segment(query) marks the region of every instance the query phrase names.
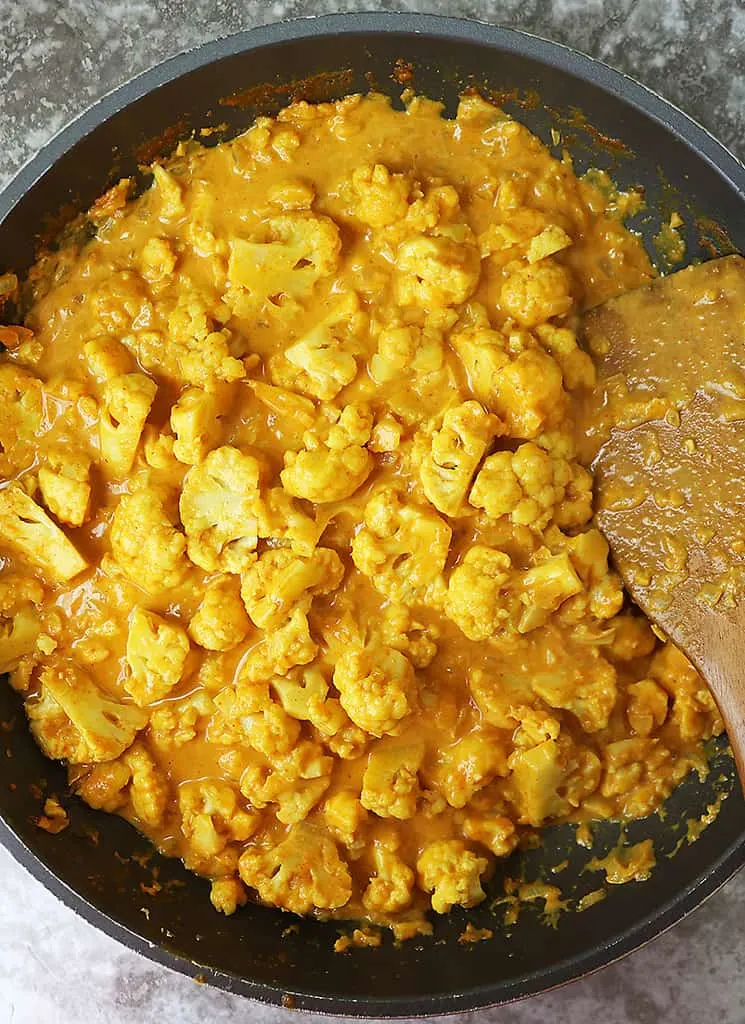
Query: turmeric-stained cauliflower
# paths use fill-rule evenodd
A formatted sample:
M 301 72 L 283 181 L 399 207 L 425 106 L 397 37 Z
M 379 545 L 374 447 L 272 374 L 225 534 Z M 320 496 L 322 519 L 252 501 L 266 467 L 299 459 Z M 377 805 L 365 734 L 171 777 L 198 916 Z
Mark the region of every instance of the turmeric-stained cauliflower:
M 145 747 L 139 742 L 134 744 L 117 759 L 96 765 L 75 783 L 75 792 L 93 808 L 111 812 L 126 809 L 139 825 L 161 826 L 170 797 L 170 788 L 167 780 Z
M 406 240 L 399 245 L 396 257 L 396 263 L 399 273 L 397 284 L 398 301 L 401 306 L 418 305 L 426 309 L 457 305 L 466 301 L 476 288 L 480 274 L 480 260 L 478 251 L 472 244 L 444 235 L 440 237 L 419 236 Z
M 169 512 L 169 495 L 150 486 L 130 494 L 123 495 L 115 510 L 110 529 L 111 550 L 115 563 L 131 581 L 149 593 L 155 593 L 178 586 L 184 579 L 188 566 L 185 556 L 186 538 L 174 525 L 174 517 Z
M 357 357 L 361 354 L 360 337 L 363 325 L 358 301 L 353 292 L 339 298 L 330 313 L 303 336 L 270 361 L 270 370 L 273 381 L 277 384 L 295 388 L 305 394 L 324 401 L 335 398 L 342 389 L 353 381 L 357 374 Z
M 561 265 L 550 259 L 544 259 L 539 262 L 515 270 L 504 282 L 500 296 L 500 304 L 504 313 L 515 318 L 522 326 L 530 328 L 568 312 L 572 304 L 571 281 L 568 271 Z
M 265 630 L 275 629 L 285 623 L 295 607 L 309 608 L 314 595 L 329 593 L 338 587 L 344 572 L 343 564 L 335 551 L 327 548 L 317 548 L 308 557 L 297 555 L 284 547 L 264 552 L 257 561 L 242 577 L 241 594 L 249 615 L 256 625 Z
M 48 757 L 79 763 L 107 761 L 115 758 L 130 746 L 136 735 L 147 723 L 147 713 L 135 706 L 120 704 L 107 698 L 87 673 L 70 659 L 53 658 L 48 660 L 40 672 L 38 696 L 27 703 L 26 708 L 32 732 Z
M 39 379 L 27 371 L 7 362 L 0 362 L 0 475 L 6 479 L 31 466 L 34 460 L 37 439 L 35 434 L 41 425 L 43 410 L 43 386 Z
M 227 651 L 239 644 L 249 632 L 250 626 L 236 580 L 229 576 L 220 576 L 210 582 L 207 586 L 199 606 L 189 623 L 189 635 L 200 646 L 211 651 Z
M 311 291 L 316 281 L 333 273 L 337 266 L 341 244 L 337 225 L 329 218 L 309 213 L 296 212 L 274 217 L 264 222 L 251 240 L 237 238 L 231 239 L 228 277 L 231 289 L 228 300 L 238 315 L 246 317 L 258 314 L 284 296 L 294 299 L 302 297 Z
M 351 213 L 364 223 L 374 228 L 380 228 L 395 224 L 407 215 L 409 194 L 412 188 L 412 182 L 409 176 L 401 173 L 392 173 L 383 163 L 361 165 L 352 172 L 350 196 Z
M 365 507 L 365 526 L 353 537 L 351 553 L 355 566 L 371 579 L 376 588 L 388 597 L 405 603 L 420 594 L 437 579 L 445 564 L 451 537 L 451 529 L 440 517 L 429 509 L 405 502 L 401 494 L 393 488 L 383 488 L 376 492 Z
M 495 417 L 487 413 L 480 404 L 474 401 L 469 401 L 446 411 L 441 428 L 433 434 L 430 452 L 425 456 L 420 469 L 420 477 L 425 495 L 441 513 L 455 518 L 465 510 L 464 500 L 478 465 L 494 435 L 500 431 L 501 425 Z
M 475 794 L 497 776 L 507 775 L 507 753 L 503 739 L 496 730 L 482 729 L 470 733 L 452 744 L 444 745 L 437 753 L 435 762 L 428 772 L 428 780 L 445 798 L 450 806 L 460 808 L 466 806 Z
M 97 381 L 102 382 L 131 373 L 135 368 L 133 357 L 126 347 L 114 338 L 106 335 L 93 337 L 84 344 L 83 351 L 87 368 L 89 372 Z
M 20 575 L 16 575 L 6 571 L 0 577 L 0 673 L 14 672 L 22 658 L 34 651 L 40 632 L 40 616 L 37 607 L 42 603 L 45 593 L 44 587 L 37 581 Z
M 509 758 L 510 775 L 507 781 L 506 794 L 511 803 L 518 823 L 539 826 L 548 820 L 568 813 L 598 788 L 601 776 L 601 764 L 596 754 L 587 748 L 579 749 L 568 736 L 561 735 L 557 738 L 544 739 L 534 745 L 518 747 Z
M 583 526 L 592 517 L 592 478 L 589 472 L 577 463 L 566 459 L 553 457 L 533 443 L 524 443 L 514 452 L 498 452 L 486 458 L 469 495 L 470 504 L 485 511 L 490 518 L 497 519 L 507 515 L 515 525 L 526 525 L 535 530 L 542 530 L 553 521 L 562 528 Z
M 59 448 L 50 450 L 38 472 L 39 488 L 45 505 L 58 521 L 74 527 L 82 526 L 89 514 L 91 493 L 90 474 L 91 459 L 83 452 Z
M 146 706 L 167 696 L 181 679 L 190 649 L 189 639 L 181 627 L 141 607 L 136 607 L 130 617 L 126 656 L 131 674 L 124 683 L 124 687 L 139 706 Z
M 367 448 L 355 444 L 341 449 L 333 449 L 323 446 L 295 453 L 285 452 L 285 466 L 280 475 L 283 487 L 290 495 L 319 504 L 344 500 L 352 496 L 365 481 L 372 471 L 374 460 Z
M 99 439 L 101 456 L 105 469 L 114 476 L 119 478 L 125 476 L 131 469 L 139 444 L 144 425 L 156 396 L 157 386 L 151 378 L 141 373 L 131 373 L 109 379 L 105 384 L 99 415 Z
M 374 873 L 362 897 L 363 904 L 369 912 L 395 913 L 408 907 L 413 899 L 414 873 L 398 855 L 377 843 L 373 852 Z
M 186 698 L 161 702 L 150 710 L 149 735 L 156 747 L 165 750 L 177 749 L 188 743 L 196 737 L 205 723 L 207 718 L 215 712 L 215 706 L 213 700 L 205 690 L 198 690 Z
M 472 389 L 481 402 L 504 422 L 510 437 L 532 439 L 565 419 L 567 412 L 567 397 L 564 390 L 561 366 L 538 343 L 528 330 L 512 330 L 505 334 L 491 328 L 484 307 L 473 306 L 470 310 L 468 322 L 451 334 L 449 341 L 461 360 L 468 374 Z
M 316 546 L 325 525 L 324 521 L 319 522 L 304 512 L 295 499 L 281 487 L 273 487 L 263 493 L 258 504 L 258 532 L 260 538 L 288 544 L 292 551 L 302 556 L 310 556 Z
M 171 410 L 170 423 L 175 436 L 173 447 L 174 456 L 181 462 L 193 465 L 201 461 L 216 444 L 221 432 L 219 416 L 224 409 L 219 398 L 225 398 L 215 391 L 207 391 L 197 388 L 190 388 L 183 392 Z
M 292 827 L 283 841 L 271 848 L 249 847 L 242 855 L 239 862 L 240 875 L 245 884 L 257 892 L 262 902 L 299 914 L 306 914 L 315 909 L 338 909 L 347 903 L 352 893 L 352 883 L 348 868 L 339 855 L 336 845 L 328 836 L 303 822 Z
M 469 639 L 476 641 L 486 640 L 502 631 L 506 620 L 510 619 L 512 610 L 507 603 L 508 588 L 512 580 L 511 561 L 508 554 L 479 544 L 470 548 L 450 576 L 445 607 L 446 612 Z
M 166 373 L 179 381 L 204 389 L 213 389 L 221 384 L 242 380 L 246 375 L 246 366 L 242 360 L 243 342 L 227 328 L 218 326 L 209 310 L 208 300 L 193 289 L 185 287 L 180 290 L 178 300 L 168 317 L 168 343 L 164 345 L 163 340 L 157 333 L 135 339 L 134 348 L 142 365 L 151 372 Z
M 189 557 L 194 564 L 208 571 L 242 572 L 254 561 L 257 538 L 257 508 L 260 468 L 257 459 L 231 446 L 224 446 L 210 452 L 204 460 L 190 470 L 185 479 L 179 505 L 181 518 L 187 537 Z
M 13 483 L 0 492 L 0 542 L 38 566 L 51 582 L 69 581 L 89 567 L 88 563 L 64 533 L 18 484 Z
M 429 844 L 417 859 L 417 873 L 419 886 L 431 895 L 432 909 L 441 914 L 449 912 L 454 905 L 470 908 L 483 901 L 485 894 L 481 885 L 481 878 L 488 866 L 487 858 L 476 856 L 462 840 L 440 840 Z
M 285 625 L 264 634 L 264 640 L 250 651 L 245 663 L 245 671 L 248 677 L 254 679 L 268 679 L 275 675 L 284 675 L 293 667 L 307 664 L 313 660 L 318 650 L 318 646 L 311 636 L 306 613 L 299 607 L 292 612 Z
M 372 748 L 364 774 L 360 800 L 363 807 L 380 817 L 406 820 L 414 817 L 417 809 L 417 803 L 422 794 L 418 775 L 425 753 L 424 741 L 411 741 L 395 738 L 387 738 L 379 741 Z
M 337 660 L 334 672 L 334 684 L 339 692 L 341 705 L 354 723 L 372 735 L 378 737 L 400 731 L 402 721 L 415 709 L 418 699 L 414 670 L 406 657 L 394 649 L 385 647 L 368 647 L 360 650 L 352 650 L 345 653 Z
M 244 842 L 255 832 L 259 824 L 260 816 L 243 808 L 239 801 L 239 795 L 229 783 L 215 779 L 203 779 L 196 781 L 181 783 L 178 796 L 181 819 L 181 830 L 198 858 L 210 858 L 220 854 L 231 841 Z

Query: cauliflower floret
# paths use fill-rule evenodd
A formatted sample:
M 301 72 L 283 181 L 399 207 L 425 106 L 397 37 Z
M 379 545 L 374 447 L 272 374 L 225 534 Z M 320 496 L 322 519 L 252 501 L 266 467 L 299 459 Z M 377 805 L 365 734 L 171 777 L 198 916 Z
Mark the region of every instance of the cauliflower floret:
M 394 738 L 379 741 L 372 748 L 364 774 L 360 799 L 363 807 L 380 817 L 406 820 L 414 817 L 417 809 L 417 802 L 421 795 L 418 773 L 424 759 L 425 741 L 406 741 Z
M 289 388 L 276 386 L 259 381 L 249 381 L 248 383 L 256 398 L 269 412 L 272 425 L 286 447 L 300 447 L 299 441 L 305 432 L 313 427 L 316 421 L 316 407 L 312 400 L 296 393 Z
M 276 819 L 284 824 L 293 825 L 305 820 L 311 811 L 323 797 L 330 783 L 330 779 L 328 775 L 305 779 L 294 778 L 291 773 L 288 778 L 282 770 L 272 772 L 259 792 L 251 797 L 254 802 L 258 800 L 261 806 L 267 803 L 276 803 Z
M 324 519 L 318 522 L 303 512 L 297 505 L 296 501 L 280 487 L 271 488 L 262 495 L 258 505 L 258 532 L 260 538 L 288 543 L 292 551 L 301 556 L 310 556 L 315 548 L 326 524 Z
M 515 618 L 516 630 L 521 633 L 526 633 L 544 624 L 552 614 L 568 599 L 582 592 L 583 584 L 566 552 L 562 552 L 556 555 L 545 557 L 536 565 L 522 573 L 515 576 L 513 591 L 523 606 Z
M 84 344 L 83 349 L 89 373 L 99 382 L 104 382 L 111 379 L 132 373 L 135 368 L 134 361 L 130 353 L 125 346 L 115 339 L 105 335 L 98 337 L 92 338 Z
M 500 306 L 505 314 L 514 318 L 522 326 L 530 328 L 543 323 L 553 317 L 560 316 L 568 312 L 572 306 L 571 281 L 568 271 L 561 265 L 550 259 L 545 259 L 538 263 L 516 269 L 505 281 L 500 292 Z
M 231 841 L 244 842 L 257 830 L 261 815 L 244 809 L 239 802 L 239 795 L 232 785 L 222 780 L 212 779 L 201 779 L 196 781 L 182 783 L 179 788 L 179 807 L 181 815 L 181 830 L 189 846 L 198 859 L 214 857 L 222 852 Z
M 445 798 L 451 807 L 460 808 L 466 806 L 475 794 L 497 776 L 508 775 L 507 758 L 503 740 L 497 731 L 483 727 L 440 749 L 433 767 L 427 772 L 428 780 Z
M 168 781 L 157 767 L 152 757 L 141 743 L 135 743 L 122 755 L 116 759 L 94 767 L 75 784 L 75 792 L 92 807 L 112 813 L 121 810 L 129 804 L 133 817 L 148 826 L 155 827 L 162 823 L 170 796 Z
M 170 423 L 175 436 L 173 447 L 173 455 L 181 462 L 193 465 L 202 461 L 210 450 L 214 448 L 220 436 L 221 428 L 219 417 L 221 406 L 216 392 L 194 388 L 190 388 L 183 392 L 171 410 Z
M 532 691 L 550 707 L 565 709 L 576 716 L 584 733 L 594 733 L 607 727 L 617 699 L 616 671 L 594 645 L 577 643 L 569 638 L 563 641 L 550 635 L 554 642 L 542 649 L 542 653 L 535 652 L 535 661 L 531 662 L 529 680 Z
M 272 218 L 265 222 L 254 240 L 231 239 L 228 276 L 232 292 L 238 292 L 237 297 L 230 293 L 228 299 L 239 316 L 255 315 L 276 301 L 280 295 L 295 299 L 308 294 L 317 280 L 333 273 L 338 263 L 341 242 L 336 224 L 329 218 L 314 214 L 296 212 Z
M 334 671 L 334 684 L 339 692 L 341 705 L 354 723 L 372 735 L 378 737 L 387 734 L 394 734 L 400 731 L 402 720 L 413 711 L 418 702 L 418 694 L 414 670 L 406 657 L 393 648 L 382 646 L 344 652 L 337 661 Z
M 487 414 L 479 402 L 469 401 L 446 411 L 441 429 L 435 432 L 432 439 L 430 452 L 425 456 L 420 469 L 420 477 L 425 495 L 440 512 L 451 517 L 456 517 L 464 511 L 464 500 L 470 486 L 472 478 L 482 457 L 495 434 L 501 432 L 501 425 L 495 416 Z
M 302 915 L 310 913 L 315 909 L 338 909 L 348 902 L 352 893 L 352 883 L 348 868 L 341 858 L 333 841 L 307 824 L 300 823 L 291 827 L 285 839 L 272 849 L 250 848 L 244 852 L 239 861 L 240 876 L 246 885 L 256 890 L 262 902 Z
M 186 539 L 175 527 L 166 510 L 165 495 L 151 486 L 122 496 L 113 516 L 110 531 L 112 554 L 116 563 L 129 579 L 149 593 L 172 589 L 182 582 L 187 570 L 187 563 L 185 557 Z
M 444 361 L 444 349 L 441 332 L 427 327 L 419 329 L 415 326 L 397 325 L 381 329 L 377 342 L 377 352 L 370 358 L 370 373 L 376 383 L 381 384 L 394 383 L 402 377 L 414 376 L 414 386 L 418 378 L 435 373 L 442 369 Z
M 390 487 L 376 492 L 365 507 L 365 525 L 353 538 L 351 552 L 355 566 L 370 579 L 378 590 L 389 598 L 406 603 L 436 580 L 443 569 L 448 554 L 451 537 L 451 528 L 430 509 L 404 503 L 400 494 Z
M 244 571 L 256 559 L 257 529 L 257 505 L 259 494 L 260 465 L 253 456 L 244 454 L 234 447 L 224 446 L 209 453 L 202 463 L 191 468 L 185 479 L 179 505 L 181 517 L 187 537 L 189 557 L 193 563 L 210 572 L 217 571 L 238 573 Z
M 65 534 L 18 484 L 13 483 L 0 492 L 0 540 L 13 550 L 17 551 L 41 569 L 51 582 L 67 582 L 88 568 L 88 564 Z
M 234 745 L 246 741 L 273 764 L 289 755 L 300 736 L 300 726 L 298 722 L 286 714 L 280 706 L 272 700 L 269 690 L 269 683 L 264 679 L 254 679 L 243 667 L 237 686 L 224 688 L 214 698 L 217 712 L 209 724 L 208 741 L 229 745 Z
M 488 859 L 475 855 L 462 840 L 439 840 L 428 845 L 417 860 L 417 874 L 419 886 L 426 892 L 431 894 L 432 909 L 441 914 L 448 913 L 454 905 L 470 908 L 482 902 L 485 897 L 481 884 L 481 877 L 488 868 Z
M 249 679 L 267 679 L 275 675 L 285 675 L 293 666 L 309 664 L 317 654 L 318 647 L 311 637 L 307 617 L 301 608 L 296 608 L 285 625 L 265 635 L 263 642 L 252 650 L 245 664 L 245 670 Z
M 131 780 L 129 786 L 129 797 L 135 817 L 151 827 L 162 822 L 170 796 L 168 782 L 156 765 L 152 757 L 141 744 L 134 744 L 123 756 L 123 760 L 131 772 Z
M 40 632 L 40 623 L 38 611 L 29 603 L 24 603 L 14 609 L 3 608 L 0 614 L 0 674 L 14 671 L 23 657 L 33 652 L 36 647 Z
M 228 916 L 233 914 L 240 907 L 246 905 L 248 898 L 246 888 L 237 876 L 231 876 L 214 880 L 211 885 L 210 900 L 214 908 Z
M 142 275 L 151 285 L 156 285 L 172 276 L 177 260 L 176 254 L 173 250 L 171 242 L 164 237 L 152 236 L 142 248 L 139 261 Z
M 145 464 L 152 469 L 154 473 L 144 472 L 141 476 L 157 486 L 163 486 L 180 489 L 186 469 L 185 465 L 175 458 L 173 453 L 174 439 L 171 434 L 159 431 L 155 426 L 146 424 L 143 430 L 142 439 L 142 452 Z
M 527 251 L 527 260 L 529 264 L 534 264 L 572 245 L 572 239 L 561 227 L 555 224 L 549 224 L 542 231 L 531 239 Z
M 168 339 L 165 343 L 161 336 L 153 332 L 145 332 L 135 346 L 140 362 L 149 371 L 168 375 L 209 391 L 221 382 L 234 382 L 246 378 L 246 366 L 240 357 L 244 349 L 241 337 L 224 328 L 216 329 L 216 325 L 208 311 L 209 302 L 192 289 L 184 287 L 179 290 L 178 302 L 168 315 Z
M 80 527 L 89 515 L 91 488 L 89 480 L 90 468 L 90 458 L 83 452 L 66 451 L 62 449 L 52 449 L 47 452 L 44 463 L 39 469 L 38 474 L 39 486 L 44 503 L 49 510 L 58 520 L 74 527 Z
M 314 595 L 330 593 L 338 587 L 344 573 L 344 566 L 336 552 L 327 548 L 318 548 L 308 557 L 299 556 L 284 548 L 265 551 L 258 560 L 242 577 L 241 594 L 250 618 L 259 627 L 266 630 L 276 629 L 286 622 L 295 607 L 300 607 L 307 612 Z
M 152 188 L 160 198 L 160 216 L 163 220 L 170 221 L 177 220 L 184 216 L 186 211 L 183 202 L 181 186 L 171 172 L 159 164 L 152 164 L 153 179 Z
M 1 362 L 0 367 L 0 477 L 8 479 L 33 464 L 38 444 L 36 433 L 41 428 L 43 413 L 43 390 L 41 381 L 30 373 L 7 362 Z
M 209 583 L 198 608 L 191 620 L 189 627 L 189 633 L 192 639 L 203 648 L 215 651 L 227 651 L 238 645 L 248 633 L 250 626 L 238 588 L 237 581 L 228 576 L 221 576 Z
M 87 674 L 70 660 L 50 659 L 44 666 L 39 674 L 40 687 L 38 699 L 28 700 L 26 707 L 32 732 L 45 754 L 52 759 L 64 759 L 74 763 L 100 762 L 114 759 L 130 746 L 135 736 L 147 723 L 147 713 L 133 705 L 121 705 L 105 697 Z
M 596 371 L 591 356 L 579 347 L 575 334 L 571 329 L 544 323 L 536 328 L 536 333 L 542 345 L 561 367 L 565 389 L 572 391 L 582 388 L 590 389 L 596 384 Z
M 478 251 L 474 246 L 445 236 L 433 237 L 418 236 L 403 242 L 398 248 L 396 263 L 399 273 L 397 284 L 398 301 L 401 306 L 418 305 L 425 309 L 452 306 L 465 302 L 477 287 L 480 275 L 480 259 Z
M 471 490 L 469 501 L 471 505 L 484 509 L 490 518 L 497 519 L 506 514 L 515 525 L 526 525 L 536 530 L 543 530 L 551 521 L 564 528 L 584 525 L 592 517 L 592 478 L 589 472 L 576 462 L 561 458 L 553 458 L 535 444 L 527 443 L 519 446 L 514 453 L 508 451 L 498 452 L 486 458 Z
M 368 812 L 362 807 L 358 795 L 353 791 L 348 789 L 339 791 L 325 801 L 323 812 L 325 822 L 343 844 L 357 854 L 361 853 L 364 845 L 363 838 L 365 827 L 369 817 Z
M 361 318 L 357 296 L 351 292 L 340 299 L 333 311 L 281 354 L 270 360 L 270 371 L 274 383 L 292 387 L 312 397 L 326 401 L 335 398 L 342 389 L 353 381 L 357 374 L 357 357 L 360 352 L 358 337 L 361 325 Z
M 365 481 L 373 469 L 374 459 L 366 447 L 351 445 L 347 448 L 332 450 L 325 446 L 296 453 L 287 451 L 284 458 L 285 467 L 280 474 L 281 484 L 290 495 L 319 504 L 344 500 L 350 497 Z
M 512 608 L 507 605 L 507 591 L 513 577 L 510 557 L 504 553 L 481 545 L 475 545 L 468 550 L 460 564 L 454 569 L 450 576 L 445 606 L 446 613 L 470 640 L 483 641 L 503 631 L 505 621 L 512 615 Z
M 99 437 L 101 457 L 107 470 L 117 477 L 123 477 L 130 471 L 138 448 L 142 431 L 156 395 L 157 386 L 151 378 L 141 373 L 129 373 L 106 381 L 99 416 Z
M 12 574 L 6 570 L 0 574 L 0 673 L 15 672 L 21 660 L 36 649 L 40 634 L 40 617 L 36 606 L 41 605 L 45 592 L 41 583 L 35 579 L 23 575 Z M 17 682 L 14 677 L 13 686 Z M 19 686 L 21 690 L 26 686 Z
M 653 679 L 646 678 L 627 686 L 627 699 L 626 716 L 630 727 L 636 735 L 646 737 L 650 736 L 655 730 L 663 725 L 667 717 L 669 708 L 669 698 L 667 692 Z
M 369 738 L 365 732 L 352 723 L 337 698 L 328 696 L 329 685 L 320 669 L 311 666 L 298 675 L 287 677 L 275 677 L 272 681 L 272 686 L 285 712 L 300 721 L 309 721 L 318 732 L 324 744 L 338 757 L 344 759 L 354 759 L 362 755 Z
M 474 391 L 479 399 L 504 422 L 510 437 L 531 439 L 565 418 L 567 407 L 567 397 L 563 387 L 562 371 L 558 363 L 542 349 L 527 331 L 514 331 L 506 336 L 490 328 L 485 311 L 479 307 L 472 311 L 472 324 L 450 335 L 450 343 L 464 364 Z
M 155 745 L 164 750 L 177 749 L 194 739 L 197 735 L 204 719 L 213 714 L 215 710 L 215 703 L 205 690 L 199 690 L 183 700 L 164 702 L 150 710 L 150 735 Z
M 182 628 L 139 606 L 131 612 L 126 649 L 126 657 L 131 674 L 124 682 L 124 687 L 139 706 L 146 706 L 167 696 L 182 678 L 190 648 L 189 639 Z
M 408 176 L 400 173 L 393 173 L 384 165 L 379 163 L 374 165 L 366 164 L 355 169 L 351 176 L 352 212 L 358 219 L 374 228 L 380 228 L 400 222 L 407 215 L 409 194 L 412 188 L 412 181 Z
M 442 409 L 450 404 L 457 382 L 445 356 L 443 330 L 451 326 L 456 314 L 445 309 L 427 316 L 424 324 L 392 324 L 383 328 L 377 336 L 377 351 L 369 360 L 369 374 L 376 383 L 385 386 L 386 407 L 408 425 L 426 422 L 440 414 Z M 399 437 L 402 429 L 396 425 Z
M 509 856 L 517 845 L 519 838 L 514 822 L 504 815 L 492 814 L 488 815 L 472 815 L 465 819 L 463 826 L 464 835 L 470 840 L 483 844 L 497 857 L 502 858 Z
M 507 793 L 518 815 L 517 822 L 538 827 L 548 819 L 557 817 L 568 812 L 570 808 L 568 802 L 561 792 L 565 787 L 570 763 L 571 745 L 556 739 L 547 739 L 523 750 L 519 748 L 510 756 L 509 763 L 511 771 Z
M 380 844 L 376 844 L 373 853 L 374 874 L 363 894 L 362 901 L 366 909 L 373 913 L 397 913 L 410 905 L 413 897 L 414 873 L 397 854 L 387 849 Z
M 414 618 L 411 611 L 406 605 L 390 600 L 381 611 L 378 621 L 373 628 L 368 627 L 370 636 L 378 639 L 383 643 L 405 654 L 417 670 L 427 668 L 432 662 L 437 652 L 438 627 L 433 625 L 427 626 Z

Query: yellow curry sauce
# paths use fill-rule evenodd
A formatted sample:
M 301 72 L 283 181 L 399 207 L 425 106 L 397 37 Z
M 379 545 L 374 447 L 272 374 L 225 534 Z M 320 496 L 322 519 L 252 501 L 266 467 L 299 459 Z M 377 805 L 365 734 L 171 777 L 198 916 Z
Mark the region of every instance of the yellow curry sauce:
M 705 685 L 681 655 L 656 639 L 647 621 L 626 606 L 602 536 L 592 526 L 592 476 L 575 458 L 574 400 L 594 385 L 594 368 L 573 335 L 578 310 L 651 278 L 647 256 L 594 183 L 576 178 L 569 158 L 557 159 L 529 131 L 477 96 L 465 96 L 453 121 L 432 102 L 410 96 L 404 112 L 373 94 L 316 106 L 298 103 L 217 148 L 184 147 L 137 200 L 126 202 L 127 182 L 101 198 L 90 213 L 97 234 L 86 245 L 44 258 L 31 273 L 25 328 L 6 328 L 0 371 L 0 533 L 2 545 L 0 666 L 24 695 L 31 729 L 47 755 L 68 761 L 73 788 L 92 806 L 124 815 L 163 850 L 213 880 L 212 903 L 228 914 L 249 897 L 301 914 L 317 912 L 390 924 L 400 938 L 426 929 L 425 912 L 478 904 L 492 865 L 547 822 L 647 815 L 703 757 L 700 743 L 722 727 Z

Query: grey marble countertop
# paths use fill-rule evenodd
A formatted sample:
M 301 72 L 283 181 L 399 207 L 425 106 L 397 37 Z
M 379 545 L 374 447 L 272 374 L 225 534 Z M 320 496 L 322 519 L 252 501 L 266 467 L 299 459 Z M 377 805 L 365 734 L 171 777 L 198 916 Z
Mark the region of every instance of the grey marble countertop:
M 636 76 L 687 110 L 740 155 L 745 157 L 745 8 L 740 0 L 449 0 L 161 0 L 0 0 L 0 186 L 63 124 L 93 100 L 138 71 L 203 40 L 285 17 L 357 9 L 401 9 L 462 15 L 526 29 L 585 50 Z M 203 987 L 149 962 L 93 929 L 60 903 L 0 849 L 0 1024 L 147 1024 L 166 1020 L 182 1024 L 244 1020 L 277 1024 L 290 1019 L 290 1012 L 262 1006 Z M 574 985 L 524 1003 L 471 1015 L 475 1024 L 527 1024 L 571 1020 L 575 1024 L 658 1024 L 662 1022 L 744 1024 L 745 1016 L 745 877 L 743 873 L 672 931 L 624 961 Z

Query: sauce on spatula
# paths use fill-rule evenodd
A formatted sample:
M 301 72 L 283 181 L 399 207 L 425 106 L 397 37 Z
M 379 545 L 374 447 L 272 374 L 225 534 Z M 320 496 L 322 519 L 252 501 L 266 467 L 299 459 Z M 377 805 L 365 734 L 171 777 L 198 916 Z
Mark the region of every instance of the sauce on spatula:
M 686 269 L 598 306 L 585 315 L 582 332 L 585 346 L 596 362 L 599 384 L 581 414 L 585 430 L 586 458 L 594 456 L 598 524 L 609 542 L 618 569 L 634 601 L 695 664 L 708 683 L 723 715 L 741 779 L 745 785 L 745 258 L 728 256 Z

